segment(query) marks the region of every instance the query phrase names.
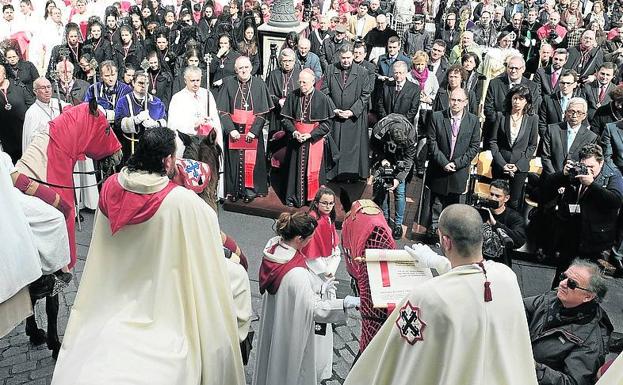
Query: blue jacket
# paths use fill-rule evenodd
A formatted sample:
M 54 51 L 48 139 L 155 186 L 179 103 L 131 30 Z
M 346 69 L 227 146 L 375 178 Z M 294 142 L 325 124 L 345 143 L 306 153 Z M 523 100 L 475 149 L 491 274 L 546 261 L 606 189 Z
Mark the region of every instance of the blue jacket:
M 402 61 L 407 64 L 408 72 L 412 66 L 412 60 L 408 57 L 402 53 L 399 53 L 396 59 L 390 62 L 390 60 L 386 54 L 382 55 L 378 58 L 378 62 L 377 66 L 378 70 L 378 75 L 392 77 L 393 75 L 393 70 L 392 66 L 395 61 Z
M 300 59 L 300 55 L 297 54 L 297 65 L 302 69 L 308 68 L 312 70 L 315 74 L 317 80 L 321 78 L 323 74 L 321 65 L 319 57 L 314 53 L 310 51 L 306 57 L 305 63 L 302 63 Z

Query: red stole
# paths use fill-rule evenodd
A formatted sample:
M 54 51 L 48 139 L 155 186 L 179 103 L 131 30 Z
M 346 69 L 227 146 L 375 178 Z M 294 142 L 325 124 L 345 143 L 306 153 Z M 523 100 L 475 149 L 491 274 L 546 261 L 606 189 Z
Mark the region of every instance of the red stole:
M 140 194 L 131 192 L 124 189 L 118 181 L 119 174 L 114 174 L 106 180 L 100 193 L 99 207 L 103 214 L 108 217 L 112 234 L 114 234 L 126 225 L 143 223 L 151 218 L 156 213 L 164 199 L 177 185 L 170 181 L 167 186 L 158 192 L 151 194 Z
M 259 283 L 260 293 L 263 294 L 266 290 L 270 294 L 275 295 L 284 276 L 292 269 L 298 267 L 306 267 L 304 256 L 301 252 L 296 251 L 295 255 L 288 262 L 284 263 L 273 262 L 264 257 L 261 264 L 259 272 Z M 277 247 L 283 247 L 279 243 L 274 244 L 269 251 L 272 255 Z
M 320 218 L 317 218 L 318 225 L 314 232 L 311 240 L 308 244 L 302 251 L 306 258 L 307 259 L 315 259 L 321 257 L 328 257 L 332 255 L 333 249 L 337 246 L 338 236 L 334 223 L 332 223 L 329 215 L 320 215 Z M 316 218 L 318 216 L 313 213 L 312 216 Z
M 254 138 L 251 142 L 247 142 L 245 139 L 246 134 L 250 132 L 251 127 L 255 120 L 254 112 L 238 109 L 234 109 L 234 113 L 231 116 L 232 122 L 244 128 L 244 130 L 240 132 L 240 137 L 236 142 L 229 136 L 229 150 L 239 150 L 244 151 L 244 184 L 246 188 L 254 188 L 253 174 L 256 160 L 257 152 L 258 139 Z
M 319 188 L 319 175 L 322 161 L 324 145 L 324 138 L 322 138 L 315 142 L 316 143 L 309 142 L 309 153 L 306 172 L 307 180 L 307 196 L 308 200 L 313 199 Z M 295 121 L 295 128 L 299 133 L 309 134 L 318 126 L 318 122 L 312 123 L 304 123 L 300 121 Z

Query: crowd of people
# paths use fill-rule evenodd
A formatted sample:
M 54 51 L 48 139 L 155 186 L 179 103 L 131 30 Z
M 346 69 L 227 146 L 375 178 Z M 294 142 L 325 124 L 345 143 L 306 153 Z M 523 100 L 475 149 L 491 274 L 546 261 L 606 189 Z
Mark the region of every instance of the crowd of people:
M 502 370 L 494 374 L 500 383 L 593 383 L 605 358 L 612 326 L 599 303 L 607 292 L 596 261 L 623 274 L 623 234 L 619 212 L 623 201 L 623 5 L 620 1 L 550 0 L 501 1 L 429 0 L 293 2 L 294 16 L 307 27 L 302 34 L 290 32 L 272 54 L 263 53 L 257 27 L 271 20 L 271 2 L 175 0 L 76 0 L 60 1 L 2 0 L 0 27 L 0 142 L 6 174 L 19 178 L 13 167 L 31 146 L 39 148 L 51 122 L 73 106 L 94 100 L 122 147 L 121 172 L 105 182 L 96 180 L 93 161 L 83 154 L 74 160 L 78 207 L 102 211 L 108 223 L 98 221 L 85 275 L 69 326 L 55 379 L 58 384 L 72 383 L 76 365 L 90 365 L 84 384 L 103 377 L 103 366 L 96 359 L 139 338 L 144 345 L 108 363 L 124 367 L 138 351 L 145 364 L 132 376 L 152 378 L 154 369 L 173 384 L 213 375 L 230 384 L 245 382 L 242 367 L 248 361 L 250 302 L 245 260 L 220 259 L 214 272 L 186 260 L 170 261 L 161 249 L 178 248 L 186 255 L 208 252 L 213 245 L 187 250 L 182 242 L 169 243 L 150 230 L 155 217 L 184 237 L 189 231 L 171 211 L 194 217 L 221 243 L 213 210 L 221 200 L 251 202 L 273 189 L 286 207 L 310 206 L 309 213 L 283 214 L 276 223 L 277 236 L 266 244 L 259 280 L 263 301 L 254 384 L 313 384 L 332 375 L 332 323 L 343 320 L 348 309 L 360 309 L 363 328 L 358 361 L 346 383 L 406 383 L 413 379 L 396 369 L 402 364 L 421 368 L 422 380 L 451 383 L 465 373 L 467 364 L 452 347 L 453 337 L 436 322 L 440 317 L 461 318 L 468 310 L 493 305 L 511 318 L 472 318 L 473 334 L 502 350 L 502 341 L 475 326 L 511 327 L 517 356 L 496 358 L 503 367 L 515 359 L 524 378 Z M 419 218 L 450 261 L 429 257 L 444 275 L 426 290 L 409 296 L 395 311 L 373 308 L 361 251 L 374 234 L 379 248 L 393 248 L 404 232 L 407 186 L 415 178 L 422 178 L 427 189 Z M 513 249 L 534 241 L 539 252 L 555 258 L 557 270 L 551 293 L 521 301 L 516 281 L 507 267 L 482 261 L 482 220 Z M 373 184 L 373 226 L 342 247 L 335 227 L 337 196 L 325 183 L 348 184 L 366 180 Z M 479 212 L 464 205 L 475 159 L 490 153 L 492 178 L 487 191 L 495 206 Z M 470 297 L 461 309 L 444 309 L 434 297 L 457 289 L 457 281 L 479 286 L 485 277 L 484 301 Z M 342 257 L 354 279 L 355 295 L 337 300 L 333 279 Z M 125 248 L 111 237 L 131 239 L 139 233 L 128 225 L 147 228 L 141 236 L 159 238 L 149 252 Z M 182 335 L 194 343 L 168 352 L 172 366 L 159 367 L 162 335 L 172 331 L 171 342 Z M 124 276 L 134 271 L 167 283 L 148 293 L 138 286 L 128 286 Z M 456 363 L 456 368 L 439 368 L 418 352 L 436 339 L 446 340 L 434 355 Z M 133 324 L 120 329 L 102 323 L 102 305 L 109 319 L 139 322 L 156 317 L 159 323 L 147 331 Z M 529 230 L 522 216 L 527 195 L 536 205 Z M 190 305 L 157 296 L 167 291 L 194 298 Z M 157 269 L 145 261 L 121 262 L 135 254 L 162 260 Z M 188 177 L 179 183 L 197 193 L 182 192 L 167 181 L 178 173 Z M 474 365 L 472 383 L 486 383 L 486 369 Z M 167 278 L 167 269 L 182 269 L 188 283 Z M 484 362 L 503 352 L 484 348 L 475 354 Z M 68 279 L 56 260 L 44 273 Z M 93 272 L 117 266 L 114 281 Z M 22 192 L 32 195 L 31 182 L 22 177 Z M 119 249 L 114 262 L 106 259 L 114 242 Z M 59 209 L 58 197 L 49 192 L 45 197 Z M 199 163 L 176 163 L 192 154 Z M 131 300 L 120 294 L 124 291 L 142 293 Z M 177 196 L 189 206 L 170 203 Z M 194 306 L 207 301 L 213 308 Z M 70 266 L 77 259 L 72 248 Z

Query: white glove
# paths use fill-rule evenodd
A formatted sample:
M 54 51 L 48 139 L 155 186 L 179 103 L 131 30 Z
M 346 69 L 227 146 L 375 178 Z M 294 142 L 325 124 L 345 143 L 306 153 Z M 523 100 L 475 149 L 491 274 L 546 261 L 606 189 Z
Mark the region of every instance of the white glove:
M 126 117 L 121 119 L 121 128 L 124 133 L 129 134 L 134 134 L 138 132 L 136 128 L 136 126 L 134 122 L 134 118 Z
M 144 122 L 145 120 L 150 119 L 149 112 L 147 111 L 142 111 L 134 117 L 136 125 Z
M 330 291 L 335 291 L 336 289 L 335 284 L 335 277 L 332 277 L 323 282 L 322 286 L 321 287 L 321 294 L 324 294 L 329 292 Z
M 343 300 L 343 305 L 344 309 L 350 309 L 360 307 L 360 297 L 348 296 L 346 296 Z
M 142 122 L 143 127 L 147 129 L 153 128 L 158 126 L 159 125 L 158 122 L 150 118 L 148 118 Z
M 415 260 L 417 267 L 426 268 L 434 268 L 441 274 L 443 274 L 451 268 L 449 260 L 447 258 L 436 253 L 427 245 L 421 244 L 415 244 L 411 247 L 407 246 L 404 248 Z
M 109 123 L 114 123 L 115 119 L 115 111 L 113 110 L 105 110 L 106 118 L 107 119 Z

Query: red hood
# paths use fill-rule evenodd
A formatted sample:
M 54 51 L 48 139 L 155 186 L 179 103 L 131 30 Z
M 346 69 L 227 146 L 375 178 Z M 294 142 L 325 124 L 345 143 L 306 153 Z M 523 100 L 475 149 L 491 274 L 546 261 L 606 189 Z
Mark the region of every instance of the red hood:
M 302 253 L 280 242 L 281 237 L 275 237 L 269 240 L 264 250 L 264 257 L 259 272 L 259 283 L 260 293 L 263 294 L 266 290 L 270 294 L 275 295 L 284 276 L 292 269 L 298 267 L 306 267 L 305 259 Z
M 148 220 L 154 215 L 169 192 L 178 185 L 171 182 L 164 184 L 155 191 L 145 193 L 128 191 L 124 177 L 129 174 L 124 174 L 125 168 L 121 173 L 115 174 L 108 178 L 104 184 L 100 193 L 99 207 L 102 212 L 109 220 L 112 234 L 114 234 L 122 228 L 127 225 L 143 223 Z
M 318 225 L 315 230 L 312 238 L 306 247 L 301 251 L 307 259 L 315 259 L 321 257 L 328 257 L 332 255 L 334 249 L 337 245 L 339 237 L 334 225 L 331 221 L 329 215 L 320 215 L 320 219 L 315 213 L 309 213 L 315 218 L 317 218 Z

